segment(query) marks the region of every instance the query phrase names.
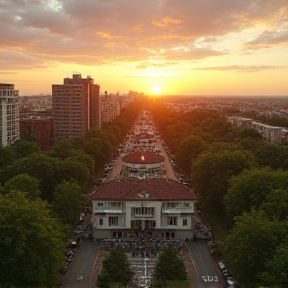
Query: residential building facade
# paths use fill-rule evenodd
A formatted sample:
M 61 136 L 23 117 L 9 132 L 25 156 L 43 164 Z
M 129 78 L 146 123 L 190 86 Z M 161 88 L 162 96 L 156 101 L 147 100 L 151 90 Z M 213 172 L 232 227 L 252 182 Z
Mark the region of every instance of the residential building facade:
M 54 127 L 54 138 L 55 142 L 70 139 L 76 137 L 82 137 L 87 131 L 93 127 L 100 129 L 99 97 L 100 89 L 100 85 L 94 84 L 94 80 L 89 76 L 86 78 L 82 78 L 81 74 L 73 74 L 73 78 L 64 78 L 63 85 L 57 84 L 52 84 L 52 104 Z
M 14 84 L 0 83 L 0 132 L 1 130 L 0 137 L 0 144 L 4 146 L 8 146 L 12 144 L 16 141 L 20 139 L 19 126 L 19 91 L 14 89 Z
M 287 128 L 274 126 L 269 125 L 261 123 L 257 121 L 252 120 L 252 119 L 235 116 L 231 116 L 233 117 L 227 117 L 228 122 L 239 127 L 245 127 L 254 129 L 258 131 L 261 135 L 263 139 L 269 142 L 273 143 L 282 144 L 287 143 L 288 139 L 288 132 Z
M 125 178 L 110 181 L 100 187 L 89 196 L 92 203 L 92 232 L 94 238 L 139 238 L 143 236 L 170 239 L 176 239 L 193 238 L 193 233 L 194 221 L 193 223 L 194 208 L 197 197 L 188 189 L 179 182 L 167 178 L 151 179 Z
M 29 116 L 31 117 L 20 118 L 20 137 L 35 136 L 38 147 L 42 149 L 43 150 L 47 150 L 53 146 L 53 121 L 52 117 L 34 116 Z

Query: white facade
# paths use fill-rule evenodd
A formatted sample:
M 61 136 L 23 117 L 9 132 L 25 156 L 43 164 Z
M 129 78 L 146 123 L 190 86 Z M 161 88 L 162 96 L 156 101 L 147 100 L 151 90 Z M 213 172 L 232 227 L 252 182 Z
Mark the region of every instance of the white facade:
M 132 180 L 127 179 L 122 181 L 132 182 L 137 185 L 131 185 L 124 193 L 120 192 L 114 199 L 109 199 L 109 191 L 115 190 L 112 182 L 113 189 L 109 189 L 109 183 L 105 184 L 108 188 L 102 187 L 104 191 L 100 192 L 98 197 L 96 191 L 91 195 L 92 205 L 92 216 L 93 238 L 128 238 L 139 237 L 139 233 L 147 233 L 152 237 L 172 238 L 179 239 L 188 238 L 192 239 L 194 226 L 193 219 L 196 196 L 181 184 L 171 179 L 166 187 L 162 184 L 167 181 L 165 178 L 154 180 L 150 179 L 142 180 L 136 179 Z M 171 197 L 171 188 L 178 188 L 182 191 L 176 190 L 173 199 L 165 199 Z M 149 189 L 150 183 L 156 183 L 161 182 L 155 186 L 155 195 L 153 190 Z M 145 190 L 138 189 L 138 182 L 140 187 L 143 188 L 142 182 L 145 182 Z M 155 199 L 159 194 L 163 194 L 163 199 Z M 186 200 L 179 194 L 184 192 Z M 159 187 L 162 187 L 163 191 L 159 191 Z M 108 196 L 104 198 L 106 191 Z M 120 183 L 116 179 L 114 181 Z M 169 186 L 170 182 L 173 185 Z M 149 184 L 147 186 L 145 181 Z M 118 200 L 116 198 L 123 198 Z
M 0 132 L 1 130 L 0 137 L 0 144 L 4 146 L 8 146 L 12 144 L 16 141 L 20 139 L 19 124 L 19 91 L 14 89 L 14 84 L 6 84 L 0 83 Z
M 268 141 L 269 142 L 281 144 L 282 143 L 287 143 L 288 137 L 288 131 L 286 128 L 267 125 L 256 121 L 254 121 L 251 119 L 234 116 L 232 117 L 227 117 L 228 122 L 233 123 L 231 124 L 236 125 L 239 127 L 246 127 L 251 128 L 256 130 L 260 133 L 264 140 Z

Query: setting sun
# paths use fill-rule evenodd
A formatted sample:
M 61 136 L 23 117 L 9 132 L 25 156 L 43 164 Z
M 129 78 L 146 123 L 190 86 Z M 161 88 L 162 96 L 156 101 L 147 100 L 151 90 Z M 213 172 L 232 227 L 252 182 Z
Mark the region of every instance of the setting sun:
M 153 93 L 155 94 L 159 94 L 161 90 L 160 89 L 158 86 L 154 86 L 153 89 Z

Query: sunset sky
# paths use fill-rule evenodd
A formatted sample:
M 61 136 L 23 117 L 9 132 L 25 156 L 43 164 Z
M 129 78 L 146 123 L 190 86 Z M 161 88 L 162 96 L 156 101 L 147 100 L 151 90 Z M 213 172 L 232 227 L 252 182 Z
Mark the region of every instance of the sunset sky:
M 22 96 L 43 93 L 51 93 L 51 84 L 62 84 L 65 77 L 72 77 L 73 73 L 81 73 L 83 78 L 91 75 L 95 84 L 100 84 L 101 93 L 126 93 L 130 90 L 141 92 L 147 95 L 157 94 L 174 95 L 288 95 L 288 0 L 283 0 L 0 0 L 0 83 L 13 83 Z

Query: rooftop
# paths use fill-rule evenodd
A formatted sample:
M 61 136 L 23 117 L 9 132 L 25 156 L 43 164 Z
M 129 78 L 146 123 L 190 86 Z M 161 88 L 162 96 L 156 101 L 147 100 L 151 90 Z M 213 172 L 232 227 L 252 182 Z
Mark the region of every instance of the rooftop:
M 140 164 L 152 164 L 163 163 L 165 160 L 166 159 L 162 156 L 153 152 L 145 151 L 139 151 L 141 152 L 137 152 L 129 154 L 123 157 L 122 156 L 122 161 L 127 163 Z
M 146 179 L 142 180 L 135 178 L 125 178 L 121 180 L 113 180 L 103 185 L 93 192 L 90 196 L 90 200 L 103 200 L 126 201 L 132 200 L 151 201 L 159 200 L 174 201 L 181 201 L 185 200 L 192 201 L 196 201 L 197 199 L 196 195 L 179 182 L 167 178 L 151 179 Z

